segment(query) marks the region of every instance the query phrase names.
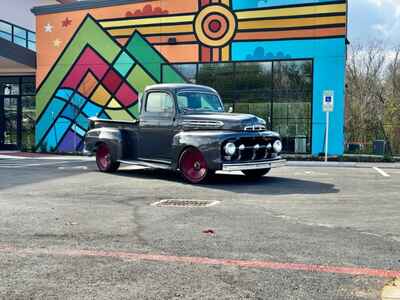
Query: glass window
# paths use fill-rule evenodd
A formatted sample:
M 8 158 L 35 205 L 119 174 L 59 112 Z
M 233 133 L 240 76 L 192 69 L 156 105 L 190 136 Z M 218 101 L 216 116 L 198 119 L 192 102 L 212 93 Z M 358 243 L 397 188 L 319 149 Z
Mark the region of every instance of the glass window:
M 12 26 L 10 24 L 0 21 L 0 31 L 2 31 L 2 32 L 11 34 L 12 30 Z
M 221 112 L 224 110 L 219 99 L 217 95 L 211 93 L 207 93 L 194 91 L 188 91 L 186 92 L 180 92 L 177 96 L 178 104 L 180 111 L 206 111 Z
M 237 63 L 235 66 L 235 89 L 239 91 L 263 91 L 272 89 L 272 62 L 244 62 L 242 63 Z
M 35 110 L 35 96 L 21 96 L 22 110 L 22 140 L 21 142 L 23 150 L 33 150 L 35 145 L 35 119 L 36 115 Z
M 234 95 L 234 68 L 232 63 L 212 63 L 210 64 L 200 64 L 198 67 L 197 83 L 203 85 L 211 87 L 215 89 L 223 99 L 224 103 L 233 103 Z
M 153 92 L 148 95 L 147 99 L 146 108 L 146 112 L 155 113 L 172 113 L 173 111 L 174 105 L 173 100 L 169 94 L 158 92 Z
M 28 48 L 33 51 L 36 51 L 36 44 L 33 42 L 28 42 Z
M 313 65 L 311 60 L 296 61 L 248 62 L 175 65 L 178 71 L 182 73 L 188 82 L 200 84 L 212 87 L 220 94 L 226 109 L 233 106 L 234 112 L 254 114 L 266 120 L 272 130 L 279 132 L 282 136 L 285 152 L 298 153 L 310 153 L 311 147 L 312 105 Z M 187 100 L 178 99 L 179 105 L 185 107 Z M 203 103 L 197 102 L 196 106 L 203 107 Z
M 27 31 L 21 28 L 14 26 L 14 36 L 17 37 L 23 38 L 26 39 Z
M 0 77 L 0 94 L 3 95 L 19 95 L 20 92 L 19 79 L 18 77 Z
M 28 40 L 32 42 L 36 42 L 36 34 L 33 32 L 28 32 Z
M 12 37 L 11 34 L 0 31 L 0 38 L 7 39 L 5 40 L 12 41 Z
M 185 78 L 186 82 L 195 84 L 197 80 L 196 81 L 197 73 L 197 64 L 176 64 L 178 65 L 174 65 L 174 68 Z
M 311 121 L 312 89 L 312 61 L 287 61 L 285 62 L 274 62 L 274 72 L 273 76 L 274 82 L 274 92 L 273 109 L 272 113 L 273 117 L 273 129 L 280 133 L 283 139 L 284 148 L 285 152 L 294 153 L 307 153 L 311 151 Z
M 312 61 L 287 61 L 285 62 L 274 62 L 274 88 L 275 92 L 286 91 L 307 91 L 311 90 L 312 76 Z
M 272 98 L 272 62 L 244 62 L 235 64 L 235 98 L 234 111 L 240 113 L 246 113 L 253 114 L 266 120 L 270 119 L 271 104 Z
M 33 77 L 23 77 L 22 80 L 22 85 L 21 87 L 22 95 L 35 95 L 35 78 Z

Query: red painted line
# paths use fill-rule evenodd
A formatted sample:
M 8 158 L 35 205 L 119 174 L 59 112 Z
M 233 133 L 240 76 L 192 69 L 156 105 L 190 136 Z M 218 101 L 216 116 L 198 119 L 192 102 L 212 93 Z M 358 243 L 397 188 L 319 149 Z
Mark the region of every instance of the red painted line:
M 61 250 L 39 249 L 18 249 L 14 247 L 0 245 L 0 253 L 6 253 L 19 255 L 23 256 L 28 255 L 43 255 L 56 256 L 79 257 L 97 257 L 121 259 L 125 261 L 146 261 L 172 263 L 180 263 L 200 265 L 234 266 L 238 267 L 260 269 L 299 271 L 310 272 L 325 273 L 340 274 L 356 276 L 356 275 L 387 278 L 393 278 L 400 277 L 400 271 L 355 267 L 346 267 L 296 263 L 287 263 L 256 260 L 217 259 L 202 257 L 175 256 L 165 255 L 142 254 L 138 253 L 111 251 L 81 250 Z

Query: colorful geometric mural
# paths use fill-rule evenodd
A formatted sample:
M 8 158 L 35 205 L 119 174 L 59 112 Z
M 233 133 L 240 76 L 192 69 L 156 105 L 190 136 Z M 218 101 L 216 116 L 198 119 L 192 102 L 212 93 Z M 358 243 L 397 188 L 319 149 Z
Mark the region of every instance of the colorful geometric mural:
M 169 64 L 182 63 L 279 60 L 305 58 L 315 59 L 314 67 L 318 69 L 330 65 L 316 56 L 324 56 L 324 48 L 318 49 L 317 42 L 325 40 L 338 49 L 331 55 L 341 60 L 331 63 L 340 69 L 345 56 L 343 49 L 346 35 L 346 1 L 318 0 L 270 0 L 266 1 L 246 0 L 151 0 L 137 3 L 38 16 L 38 28 L 43 28 L 43 32 L 38 31 L 38 78 L 36 139 L 39 150 L 70 152 L 82 149 L 82 140 L 88 128 L 88 118 L 95 116 L 102 118 L 118 120 L 134 120 L 138 115 L 139 108 L 138 101 L 139 95 L 147 85 L 164 82 L 184 82 L 183 77 Z M 296 48 L 297 41 L 306 41 L 304 49 Z
M 232 10 L 230 0 L 213 1 L 209 0 L 199 0 L 199 10 L 186 14 L 170 14 L 166 16 L 155 16 L 151 18 L 125 18 L 100 21 L 100 25 L 104 28 L 123 46 L 134 31 L 140 31 L 152 45 L 170 45 L 170 39 L 176 39 L 175 45 L 195 45 L 190 50 L 194 56 L 198 55 L 198 60 L 202 62 L 231 61 L 231 42 L 288 39 L 311 38 L 317 38 L 333 36 L 346 36 L 346 3 L 342 2 L 328 3 L 310 5 L 306 4 L 293 6 L 266 8 L 260 7 L 236 11 Z
M 37 98 L 37 109 L 40 115 L 37 120 L 36 131 L 37 144 L 39 148 L 49 151 L 72 152 L 81 150 L 83 138 L 89 126 L 88 117 L 94 117 L 126 121 L 135 120 L 138 115 L 138 97 L 147 85 L 163 82 L 184 82 L 183 78 L 171 68 L 160 54 L 143 38 L 139 32 L 135 32 L 125 46 L 121 47 L 110 38 L 97 23 L 94 19 L 88 16 L 84 21 L 72 40 L 71 44 L 67 47 L 38 91 Z M 72 66 L 68 69 L 64 66 Z

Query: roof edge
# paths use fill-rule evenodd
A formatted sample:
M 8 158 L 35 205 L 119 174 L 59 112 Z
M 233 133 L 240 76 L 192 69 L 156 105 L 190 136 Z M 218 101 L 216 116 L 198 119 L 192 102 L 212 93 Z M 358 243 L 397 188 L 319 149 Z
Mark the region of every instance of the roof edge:
M 60 5 L 59 4 L 33 7 L 31 11 L 35 16 L 41 15 L 59 13 L 80 10 L 108 7 L 111 6 L 115 6 L 128 4 L 145 2 L 158 1 L 156 0 L 88 0 L 84 1 L 80 1 L 72 3 Z
M 0 56 L 1 56 L 14 61 L 18 63 L 35 69 L 36 67 L 36 52 L 33 51 L 27 48 L 23 47 L 4 39 L 0 39 Z

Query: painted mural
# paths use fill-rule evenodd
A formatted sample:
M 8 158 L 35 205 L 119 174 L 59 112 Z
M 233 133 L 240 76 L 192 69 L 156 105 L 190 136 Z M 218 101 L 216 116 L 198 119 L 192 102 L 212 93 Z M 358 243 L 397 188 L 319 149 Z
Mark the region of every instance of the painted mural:
M 38 76 L 36 141 L 38 149 L 47 151 L 70 152 L 82 150 L 84 136 L 89 126 L 88 117 L 95 117 L 118 120 L 136 120 L 139 111 L 138 98 L 146 86 L 151 84 L 184 82 L 184 78 L 169 64 L 176 63 L 247 61 L 260 61 L 280 59 L 314 58 L 318 51 L 331 51 L 329 45 L 342 50 L 346 33 L 346 2 L 326 0 L 313 1 L 301 0 L 266 0 L 262 1 L 236 0 L 188 0 L 183 3 L 179 0 L 161 0 L 82 11 L 38 16 Z M 316 41 L 328 42 L 327 48 L 316 49 Z

